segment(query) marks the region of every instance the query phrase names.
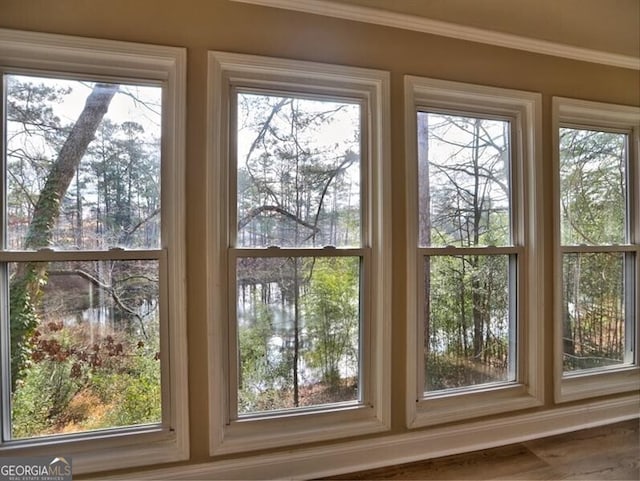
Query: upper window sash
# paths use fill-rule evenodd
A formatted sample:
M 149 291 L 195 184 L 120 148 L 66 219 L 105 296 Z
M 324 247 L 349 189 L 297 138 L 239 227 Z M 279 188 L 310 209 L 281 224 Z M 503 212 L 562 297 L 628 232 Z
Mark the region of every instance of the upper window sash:
M 2 453 L 21 456 L 49 454 L 53 445 L 74 457 L 74 472 L 79 474 L 112 469 L 113 456 L 118 457 L 120 468 L 182 460 L 188 457 L 188 441 L 185 296 L 184 275 L 185 261 L 183 239 L 184 225 L 184 125 L 186 69 L 186 50 L 177 48 L 0 29 L 0 71 L 11 74 L 46 76 L 62 78 L 162 86 L 162 235 L 162 245 L 150 250 L 59 251 L 48 248 L 34 251 L 2 251 L 0 259 L 5 262 L 58 261 L 78 261 L 89 257 L 101 260 L 158 260 L 160 264 L 160 278 L 169 279 L 170 286 L 162 285 L 160 295 L 163 300 L 171 294 L 171 302 L 162 301 L 163 332 L 161 336 L 161 349 L 166 360 L 162 368 L 163 383 L 169 388 L 163 402 L 164 428 L 156 425 L 29 440 L 8 443 L 0 448 Z
M 428 196 L 432 197 L 433 177 L 440 175 L 440 186 L 454 181 L 446 176 L 457 176 L 456 180 L 463 187 L 456 186 L 457 191 L 453 193 L 456 198 L 469 196 L 471 178 L 485 179 L 483 196 L 487 197 L 486 202 L 494 204 L 506 204 L 508 224 L 503 228 L 491 228 L 489 218 L 480 218 L 477 227 L 479 239 L 472 238 L 466 233 L 468 243 L 464 241 L 462 233 L 457 236 L 448 232 L 450 238 L 446 240 L 433 238 L 433 230 L 437 234 L 446 227 L 437 223 L 433 226 L 432 212 L 422 212 L 423 205 L 419 205 L 419 235 L 418 244 L 420 248 L 456 247 L 461 249 L 476 248 L 484 246 L 496 247 L 518 245 L 522 244 L 517 214 L 520 203 L 514 190 L 513 181 L 518 178 L 518 166 L 512 161 L 519 156 L 511 151 L 517 147 L 517 130 L 513 127 L 517 124 L 515 116 L 486 114 L 479 110 L 468 110 L 433 108 L 418 106 L 416 110 L 421 126 L 427 126 L 428 132 L 418 132 L 427 136 L 426 143 L 418 147 L 418 155 L 429 155 L 432 139 L 436 149 L 441 151 L 435 162 L 441 159 L 440 155 L 450 156 L 457 159 L 464 150 L 473 150 L 478 157 L 470 160 L 478 172 L 471 172 L 472 166 L 448 165 L 431 165 L 431 160 L 426 161 L 427 172 L 422 172 L 423 165 L 418 168 L 421 184 L 424 179 L 429 178 L 428 186 L 419 186 L 419 195 L 423 197 L 421 188 L 426 189 Z M 428 226 L 421 225 L 423 216 L 429 216 Z M 435 125 L 433 135 L 430 124 L 433 120 L 443 125 Z M 505 172 L 499 172 L 499 163 L 503 165 Z M 458 226 L 462 230 L 468 230 L 468 226 Z M 502 191 L 502 195 L 493 193 L 494 190 Z M 488 207 L 485 212 L 490 213 L 493 207 Z M 501 146 L 495 143 L 500 141 L 505 143 Z M 476 143 L 485 142 L 484 146 L 474 144 Z M 499 159 L 496 155 L 500 149 L 505 149 L 499 153 Z M 447 143 L 451 150 L 442 152 L 447 149 Z M 500 212 L 499 206 L 495 211 Z M 433 203 L 429 202 L 429 209 Z
M 591 143 L 607 142 L 612 150 L 604 152 L 594 152 L 595 156 L 619 160 L 623 161 L 624 174 L 622 180 L 618 177 L 614 178 L 609 174 L 603 172 L 601 182 L 608 184 L 607 201 L 612 204 L 612 197 L 622 198 L 622 205 L 623 209 L 620 215 L 623 219 L 619 226 L 611 226 L 600 233 L 596 233 L 596 238 L 592 238 L 583 232 L 585 225 L 579 226 L 574 224 L 580 223 L 581 219 L 576 219 L 572 222 L 563 220 L 564 209 L 562 205 L 556 207 L 561 209 L 560 224 L 561 242 L 562 248 L 597 246 L 617 246 L 630 244 L 633 236 L 633 204 L 632 200 L 633 192 L 629 190 L 633 183 L 633 177 L 631 173 L 634 167 L 631 152 L 633 133 L 633 128 L 617 128 L 609 127 L 609 121 L 602 126 L 585 122 L 581 124 L 577 122 L 569 123 L 562 122 L 558 125 L 559 133 L 559 143 L 558 148 L 562 149 L 561 143 L 563 137 L 570 137 L 578 143 L 592 142 Z M 581 186 L 573 187 L 560 185 L 561 204 L 563 205 L 565 194 L 578 190 Z M 560 159 L 558 174 L 562 177 L 563 168 L 569 170 L 572 166 Z M 601 163 L 598 169 L 615 167 L 611 164 Z M 588 169 L 586 163 L 592 161 L 597 163 L 598 159 L 585 159 L 584 169 Z M 567 237 L 577 239 L 573 242 L 563 240 Z M 581 157 L 585 152 L 575 152 L 576 156 Z M 594 198 L 583 202 L 598 201 Z M 580 145 L 576 147 L 581 150 L 585 146 Z M 571 177 L 571 171 L 566 176 Z M 611 185 L 617 186 L 612 190 Z M 559 152 L 559 159 L 563 152 Z M 564 155 L 571 155 L 570 151 Z
M 536 219 L 536 213 L 539 208 L 539 178 L 536 174 L 536 165 L 539 161 L 540 147 L 541 98 L 538 94 L 423 78 L 405 76 L 405 115 L 407 167 L 407 207 L 409 214 L 407 241 L 408 282 L 407 289 L 408 320 L 407 341 L 407 422 L 410 427 L 416 427 L 508 411 L 542 404 L 543 370 L 541 349 L 543 325 L 538 320 L 542 294 L 541 229 Z M 429 256 L 433 259 L 443 256 L 464 256 L 465 253 L 494 255 L 507 254 L 513 261 L 517 256 L 518 269 L 509 268 L 510 288 L 514 293 L 509 307 L 513 314 L 517 310 L 518 322 L 515 357 L 518 365 L 515 383 L 486 384 L 471 388 L 446 391 L 423 398 L 421 373 L 423 360 L 422 349 L 415 340 L 422 337 L 421 276 L 419 272 L 422 256 Z M 510 121 L 510 220 L 511 226 L 509 240 L 506 245 L 471 246 L 418 247 L 418 200 L 417 175 L 418 157 L 417 134 L 417 112 L 445 112 L 452 115 L 505 120 Z M 459 408 L 462 403 L 474 402 L 473 412 Z M 537 286 L 523 292 L 521 285 Z
M 555 320 L 555 379 L 554 388 L 556 402 L 562 402 L 640 389 L 640 368 L 638 364 L 638 342 L 640 302 L 637 293 L 637 283 L 640 278 L 640 222 L 638 218 L 640 211 L 640 168 L 639 164 L 640 138 L 640 108 L 635 107 L 555 97 L 552 103 L 552 119 L 554 154 L 554 240 L 556 253 L 554 266 L 555 292 L 554 314 Z M 625 182 L 625 206 L 624 233 L 611 241 L 599 242 L 581 242 L 568 245 L 563 243 L 561 224 L 560 145 L 562 129 L 624 136 L 623 154 L 626 163 Z M 564 371 L 563 267 L 564 259 L 570 256 L 588 256 L 617 255 L 621 260 L 621 270 L 625 312 L 624 335 L 626 339 L 624 363 L 599 368 L 573 371 Z
M 384 202 L 389 186 L 388 147 L 389 73 L 365 69 L 217 52 L 209 52 L 209 124 L 215 127 L 209 141 L 209 196 L 207 204 L 212 221 L 207 227 L 210 244 L 209 271 L 221 274 L 214 276 L 215 294 L 211 300 L 211 410 L 211 453 L 216 454 L 241 451 L 335 438 L 386 430 L 389 422 L 388 371 L 390 348 L 388 341 L 389 292 L 385 280 L 389 272 L 389 231 L 383 228 L 388 219 L 388 202 Z M 360 349 L 362 354 L 360 387 L 364 403 L 353 406 L 331 406 L 302 413 L 294 411 L 236 420 L 229 389 L 234 389 L 233 374 L 236 361 L 230 359 L 230 339 L 235 336 L 228 322 L 231 303 L 235 303 L 236 292 L 231 292 L 236 280 L 228 277 L 233 270 L 229 263 L 246 254 L 251 257 L 290 257 L 303 259 L 318 256 L 323 259 L 359 257 L 364 268 L 360 292 L 365 300 L 361 313 L 365 323 Z M 230 220 L 235 214 L 235 162 L 231 162 L 236 125 L 233 112 L 236 92 L 255 93 L 355 103 L 360 106 L 361 152 L 360 179 L 361 239 L 358 245 L 330 246 L 239 246 L 232 231 L 237 228 L 237 219 Z
M 240 250 L 267 248 L 291 249 L 348 248 L 353 249 L 370 245 L 367 217 L 369 199 L 367 183 L 368 171 L 368 151 L 366 129 L 366 98 L 339 96 L 332 92 L 315 91 L 307 88 L 297 92 L 287 89 L 279 91 L 273 88 L 250 88 L 240 85 L 232 85 L 230 93 L 231 97 L 230 126 L 232 136 L 229 148 L 230 154 L 229 191 L 229 244 L 231 248 Z M 264 205 L 240 206 L 241 201 L 251 201 L 238 194 L 239 184 L 238 172 L 241 167 L 248 173 L 250 167 L 244 163 L 250 160 L 255 164 L 258 159 L 247 158 L 262 146 L 256 136 L 250 144 L 249 139 L 241 138 L 240 132 L 248 130 L 246 126 L 240 125 L 245 119 L 237 119 L 240 112 L 249 113 L 245 106 L 240 107 L 238 99 L 245 103 L 262 100 L 273 104 L 265 122 L 273 123 L 294 122 L 294 119 L 281 119 L 280 115 L 304 115 L 299 108 L 311 109 L 310 114 L 316 109 L 316 116 L 329 115 L 329 121 L 345 122 L 357 120 L 357 125 L 342 125 L 341 130 L 353 129 L 360 137 L 358 142 L 341 139 L 349 151 L 344 152 L 341 160 L 336 159 L 336 169 L 342 169 L 345 164 L 350 172 L 344 172 L 349 182 L 356 181 L 356 189 L 349 185 L 349 199 L 354 198 L 357 203 L 357 237 L 352 240 L 316 241 L 316 234 L 321 232 L 327 221 L 322 222 L 323 211 L 311 212 L 306 216 L 299 212 L 290 212 L 292 206 L 269 205 L 278 201 L 276 197 L 286 195 L 268 186 L 272 198 L 264 198 Z M 277 239 L 259 242 L 238 240 L 240 231 L 251 226 L 253 220 L 263 220 L 262 213 L 271 213 L 284 228 L 286 223 L 294 223 L 295 236 L 302 236 L 293 242 L 283 234 Z M 305 132 L 304 123 L 300 135 L 306 136 L 309 149 L 331 149 L 327 143 L 330 136 L 336 136 L 336 128 L 330 124 L 320 127 L 313 140 Z M 269 133 L 286 147 L 298 141 L 291 138 L 278 139 L 278 134 L 269 129 L 256 134 L 264 139 Z M 357 109 L 360 116 L 320 111 L 324 103 L 324 109 Z M 331 193 L 325 190 L 319 200 L 318 210 L 329 201 Z M 298 179 L 288 181 L 292 187 L 298 186 Z M 328 180 L 327 187 L 331 185 L 338 173 Z M 322 157 L 322 152 L 311 153 L 317 157 Z M 292 112 L 281 112 L 287 108 L 296 110 Z M 302 172 L 293 175 L 304 177 L 306 173 Z M 354 169 L 358 172 L 357 178 L 353 178 Z M 240 211 L 244 211 L 244 218 L 239 218 Z M 313 115 L 309 115 L 309 121 L 314 122 Z M 246 158 L 240 159 L 242 153 Z M 272 173 L 264 175 L 273 177 Z M 305 149 L 298 145 L 297 149 Z
M 49 252 L 105 250 L 115 255 L 122 250 L 158 250 L 162 245 L 162 197 L 164 193 L 161 187 L 163 83 L 159 82 L 129 80 L 91 79 L 83 75 L 56 75 L 50 72 L 35 72 L 23 71 L 19 74 L 3 72 L 3 85 L 6 107 L 4 130 L 5 154 L 3 178 L 3 241 L 0 251 L 36 251 L 45 254 Z M 67 185 L 56 216 L 42 200 L 54 196 L 53 192 L 62 189 L 65 181 Z M 45 173 L 47 159 L 58 169 Z M 62 132 L 67 138 L 55 140 L 52 132 Z M 61 180 L 56 183 L 49 182 L 55 171 Z M 73 163 L 73 178 L 66 176 Z M 40 116 L 40 126 L 30 116 Z M 68 135 L 62 130 L 73 125 Z M 79 148 L 83 151 L 81 156 L 74 155 Z M 120 176 L 130 179 L 120 183 Z M 29 210 L 29 201 L 36 204 Z M 119 162 L 112 160 L 116 154 Z

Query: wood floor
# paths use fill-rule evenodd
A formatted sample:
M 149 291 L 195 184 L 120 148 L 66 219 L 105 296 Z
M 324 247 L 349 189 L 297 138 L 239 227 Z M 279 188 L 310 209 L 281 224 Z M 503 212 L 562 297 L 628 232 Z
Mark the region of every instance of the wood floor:
M 633 420 L 611 425 L 467 454 L 349 474 L 330 478 L 338 480 L 560 480 L 564 479 L 579 480 L 640 480 L 640 445 L 639 420 Z

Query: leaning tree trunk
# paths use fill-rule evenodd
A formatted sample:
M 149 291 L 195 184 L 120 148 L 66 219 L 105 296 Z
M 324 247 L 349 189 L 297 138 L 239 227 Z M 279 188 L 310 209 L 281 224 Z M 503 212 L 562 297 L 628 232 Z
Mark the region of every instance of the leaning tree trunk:
M 61 149 L 47 176 L 44 187 L 39 195 L 23 246 L 27 250 L 49 247 L 55 225 L 60 213 L 60 205 L 75 175 L 79 165 L 103 118 L 107 111 L 113 97 L 120 87 L 116 84 L 99 84 L 95 85 L 87 99 L 84 107 Z M 28 340 L 37 326 L 38 322 L 36 307 L 42 292 L 42 288 L 46 282 L 46 263 L 30 263 L 19 264 L 10 286 L 11 371 L 12 392 L 29 356 Z

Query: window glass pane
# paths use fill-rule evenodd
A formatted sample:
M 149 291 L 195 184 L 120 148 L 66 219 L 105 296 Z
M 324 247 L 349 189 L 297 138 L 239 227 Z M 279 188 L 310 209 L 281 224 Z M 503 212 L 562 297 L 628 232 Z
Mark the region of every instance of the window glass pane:
M 563 322 L 564 370 L 568 371 L 593 368 L 623 363 L 625 359 L 625 310 L 624 253 L 594 253 L 582 254 L 563 254 Z
M 510 123 L 506 121 L 418 112 L 419 204 L 419 246 L 468 246 L 509 245 L 511 241 L 509 212 L 510 208 L 509 177 L 510 147 Z
M 515 380 L 509 365 L 516 361 L 510 358 L 511 342 L 509 307 L 509 255 L 466 255 L 462 256 L 434 256 L 425 258 L 425 310 L 425 391 L 429 392 L 473 386 L 486 383 Z
M 360 179 L 360 105 L 354 103 L 259 94 L 239 93 L 237 97 L 237 247 L 265 247 L 273 245 L 285 247 L 342 246 L 361 246 Z
M 7 249 L 35 249 L 43 247 L 66 249 L 103 249 L 117 246 L 131 248 L 157 248 L 160 244 L 160 149 L 161 127 L 161 87 L 113 84 L 6 74 L 6 131 Z
M 291 409 L 349 401 L 357 401 L 359 397 L 360 281 L 360 257 L 271 257 L 267 258 L 240 258 L 237 262 L 237 322 L 239 349 L 238 411 L 240 415 L 282 409 Z
M 11 433 L 14 438 L 25 438 L 161 422 L 161 400 L 159 346 L 159 295 L 158 288 L 159 266 L 157 261 L 92 261 L 88 262 L 25 263 L 9 263 L 10 279 L 11 380 Z
M 625 242 L 626 238 L 626 150 L 627 134 L 567 128 L 560 128 L 560 137 L 561 244 L 566 245 L 605 245 Z

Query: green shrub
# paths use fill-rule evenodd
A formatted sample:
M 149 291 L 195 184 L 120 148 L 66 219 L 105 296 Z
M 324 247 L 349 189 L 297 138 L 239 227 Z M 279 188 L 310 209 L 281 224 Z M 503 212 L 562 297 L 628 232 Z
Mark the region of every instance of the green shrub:
M 50 434 L 56 431 L 67 412 L 69 404 L 82 385 L 80 380 L 71 376 L 72 362 L 68 361 L 56 361 L 46 360 L 41 362 L 33 364 L 25 370 L 23 378 L 17 385 L 12 397 L 12 435 L 16 438 L 32 437 Z

